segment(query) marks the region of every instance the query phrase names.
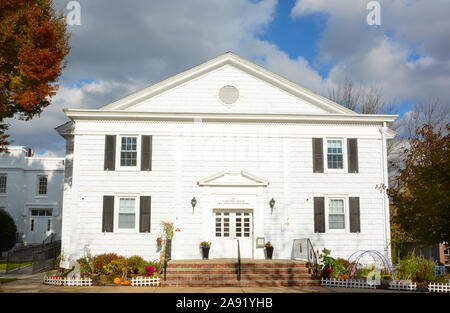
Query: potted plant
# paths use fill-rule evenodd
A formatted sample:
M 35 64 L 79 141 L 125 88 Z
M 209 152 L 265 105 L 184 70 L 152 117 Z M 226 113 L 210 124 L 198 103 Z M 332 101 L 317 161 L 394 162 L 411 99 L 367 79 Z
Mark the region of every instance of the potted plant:
M 166 237 L 165 258 L 167 260 L 171 260 L 171 242 L 174 234 L 174 230 L 173 223 L 167 222 L 162 221 L 163 227 L 164 232 Z
M 267 259 L 272 259 L 273 253 L 273 249 L 274 249 L 271 243 L 270 242 L 269 240 L 265 245 Z
M 204 241 L 200 243 L 200 246 L 202 250 L 202 255 L 203 259 L 208 259 L 209 257 L 209 252 L 211 244 L 211 242 L 205 241 Z

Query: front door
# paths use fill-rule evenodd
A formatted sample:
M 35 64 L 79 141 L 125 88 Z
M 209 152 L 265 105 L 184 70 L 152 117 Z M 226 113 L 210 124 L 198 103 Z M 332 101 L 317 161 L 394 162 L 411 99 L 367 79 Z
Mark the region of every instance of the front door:
M 30 222 L 28 231 L 27 242 L 30 243 L 41 243 L 46 237 L 46 233 L 52 229 L 52 209 L 30 209 Z
M 237 258 L 238 254 L 238 243 L 239 241 L 240 254 L 241 258 L 253 258 L 253 215 L 252 210 L 221 209 L 213 210 L 214 218 L 214 239 L 212 249 L 212 258 Z

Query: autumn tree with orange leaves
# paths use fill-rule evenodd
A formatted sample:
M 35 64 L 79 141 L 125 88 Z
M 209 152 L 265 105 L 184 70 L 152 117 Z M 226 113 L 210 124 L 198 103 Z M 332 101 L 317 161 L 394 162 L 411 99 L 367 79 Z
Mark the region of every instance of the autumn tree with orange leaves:
M 450 134 L 450 123 L 436 130 L 430 125 L 426 125 L 416 130 L 415 136 L 409 138 L 409 147 L 405 152 L 405 158 L 403 162 L 403 167 L 399 169 L 395 185 L 387 190 L 394 207 L 392 219 L 404 233 L 419 241 L 429 244 L 436 244 L 450 241 Z
M 56 82 L 66 65 L 64 58 L 69 52 L 69 35 L 66 31 L 66 22 L 62 13 L 56 14 L 51 0 L 0 0 L 0 152 L 7 151 L 8 139 L 9 135 L 5 133 L 9 127 L 5 119 L 15 117 L 25 120 L 29 120 L 41 113 L 46 106 L 50 105 L 50 98 L 56 93 L 58 86 Z

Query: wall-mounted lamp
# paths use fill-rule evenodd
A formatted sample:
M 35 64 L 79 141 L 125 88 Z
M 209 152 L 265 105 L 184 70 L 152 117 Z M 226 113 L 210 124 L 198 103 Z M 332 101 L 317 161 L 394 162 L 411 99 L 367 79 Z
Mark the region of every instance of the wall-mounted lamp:
M 275 202 L 274 198 L 272 198 L 269 203 L 271 210 L 273 213 L 273 208 L 275 204 Z
M 194 212 L 194 209 L 197 203 L 197 199 L 196 201 L 195 197 L 191 200 L 191 204 Z

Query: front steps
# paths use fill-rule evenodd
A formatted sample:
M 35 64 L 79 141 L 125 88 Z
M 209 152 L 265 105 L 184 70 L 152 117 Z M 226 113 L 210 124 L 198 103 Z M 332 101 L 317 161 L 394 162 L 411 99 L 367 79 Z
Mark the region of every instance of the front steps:
M 169 261 L 167 265 L 166 281 L 162 280 L 162 286 L 197 287 L 226 287 L 289 286 L 316 286 L 320 285 L 320 280 L 313 280 L 305 262 L 294 261 L 290 260 L 262 260 L 244 259 L 241 263 L 241 280 L 238 282 L 238 267 L 236 259 L 215 259 L 211 260 L 185 260 Z

